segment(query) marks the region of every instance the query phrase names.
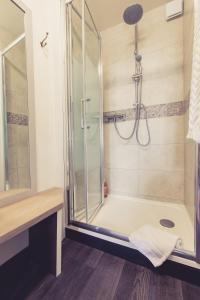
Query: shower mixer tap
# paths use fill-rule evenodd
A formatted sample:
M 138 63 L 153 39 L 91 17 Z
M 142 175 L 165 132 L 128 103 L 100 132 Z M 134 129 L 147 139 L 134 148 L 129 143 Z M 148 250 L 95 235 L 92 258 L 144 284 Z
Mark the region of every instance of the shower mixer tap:
M 139 82 L 137 81 L 141 81 L 140 80 L 143 76 L 143 74 L 141 73 L 136 73 L 134 74 L 133 74 L 132 78 L 133 80 Z

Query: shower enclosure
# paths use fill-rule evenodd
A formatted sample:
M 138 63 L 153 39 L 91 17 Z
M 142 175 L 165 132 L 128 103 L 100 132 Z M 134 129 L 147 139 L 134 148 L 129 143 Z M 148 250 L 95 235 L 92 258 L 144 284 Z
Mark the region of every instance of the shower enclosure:
M 89 222 L 101 206 L 103 199 L 103 152 L 102 143 L 103 119 L 103 114 L 101 88 L 101 39 L 94 22 L 88 6 L 84 0 L 75 0 L 66 2 L 67 40 L 68 70 L 68 100 L 69 122 L 69 142 L 70 146 L 69 153 L 70 175 L 69 174 L 70 188 L 70 220 L 73 221 Z
M 133 35 L 129 33 L 131 40 L 126 37 L 128 28 L 124 24 L 118 25 L 124 33 L 124 38 L 118 34 L 119 27 L 113 29 L 114 34 L 105 37 L 105 32 L 100 35 L 96 27 L 91 13 L 85 0 L 67 0 L 65 4 L 67 67 L 67 81 L 68 155 L 69 185 L 68 209 L 68 226 L 75 225 L 78 230 L 87 229 L 89 234 L 93 231 L 101 234 L 101 238 L 115 237 L 118 242 L 130 247 L 128 230 L 134 230 L 146 223 L 160 226 L 160 222 L 176 215 L 180 232 L 184 231 L 186 237 L 191 236 L 191 247 L 176 249 L 173 253 L 179 263 L 182 258 L 188 260 L 192 263 L 200 263 L 200 241 L 199 236 L 200 232 L 199 201 L 199 147 L 192 147 L 198 151 L 193 151 L 192 156 L 194 169 L 185 176 L 184 171 L 184 165 L 191 166 L 189 149 L 191 145 L 184 142 L 183 124 L 187 124 L 185 113 L 187 101 L 171 102 L 175 100 L 170 98 L 170 102 L 153 103 L 153 95 L 150 104 L 149 92 L 144 95 L 148 96 L 148 102 L 144 102 L 151 116 L 148 115 L 152 138 L 151 145 L 147 147 L 141 147 L 131 139 L 130 143 L 120 140 L 113 125 L 116 114 L 120 114 L 121 110 L 115 112 L 113 108 L 105 114 L 105 146 L 103 140 L 103 113 L 101 55 L 102 37 L 104 49 L 103 53 L 111 57 L 112 61 L 119 58 L 120 51 L 131 51 L 120 56 L 128 59 L 133 52 L 132 41 Z M 188 180 L 187 176 L 191 177 L 192 187 L 195 193 L 188 192 L 189 196 L 184 198 L 191 201 L 191 212 L 194 222 L 190 222 L 186 213 L 185 203 L 176 196 L 176 191 L 185 192 Z M 104 200 L 104 168 L 103 151 L 108 156 L 106 152 L 109 148 L 121 152 L 109 157 L 109 165 L 105 158 L 106 179 L 110 185 L 111 199 Z M 117 191 L 130 188 L 132 194 L 132 187 L 141 188 L 141 194 L 137 194 L 133 188 L 134 195 L 127 197 L 122 193 L 112 198 L 112 184 L 108 181 L 114 177 L 116 181 Z M 152 60 L 147 61 L 147 55 L 143 55 L 143 64 L 149 68 L 150 75 L 155 73 L 159 67 L 156 63 L 148 65 Z M 131 80 L 131 92 L 134 84 L 128 75 L 122 68 L 126 68 L 120 62 L 119 69 L 115 69 L 115 75 L 121 79 L 121 73 L 125 74 L 125 80 Z M 118 124 L 119 128 L 124 130 L 125 134 L 130 131 L 130 125 L 134 124 L 132 118 Z M 113 71 L 112 66 L 108 66 L 108 81 L 112 88 Z M 151 155 L 155 152 L 164 159 L 158 161 Z M 161 25 L 171 29 L 170 24 L 163 19 Z M 148 24 L 144 27 L 145 22 L 150 19 L 144 17 L 141 26 L 148 30 Z M 165 95 L 165 90 L 161 87 L 156 96 Z M 115 49 L 120 43 L 124 43 L 117 53 L 115 58 Z M 171 182 L 175 191 L 175 196 L 170 194 L 170 188 Z M 179 166 L 179 149 L 184 156 Z M 181 176 L 181 184 L 177 183 L 175 175 Z M 169 156 L 169 167 L 164 157 L 167 152 Z M 141 54 L 143 48 L 153 43 L 140 45 Z M 116 93 L 109 93 L 109 98 L 116 97 Z M 134 164 L 141 164 L 141 169 L 134 168 Z M 159 110 L 164 107 L 164 114 L 159 115 Z M 107 134 L 112 142 L 106 143 Z M 121 109 L 129 114 L 131 109 Z M 106 125 L 106 116 L 111 117 Z M 168 202 L 171 198 L 178 201 Z M 135 38 L 137 44 L 137 26 Z M 166 71 L 162 79 L 166 80 Z M 145 119 L 139 121 L 144 125 Z M 142 57 L 138 56 L 139 64 Z M 148 74 L 144 72 L 145 80 Z M 173 131 L 173 137 L 168 133 Z M 140 186 L 137 180 L 140 176 Z M 106 106 L 109 99 L 105 99 Z M 177 68 L 169 67 L 178 70 L 183 68 Z M 157 193 L 163 189 L 162 194 Z M 178 108 L 178 114 L 174 107 Z M 103 217 L 106 222 L 102 222 Z

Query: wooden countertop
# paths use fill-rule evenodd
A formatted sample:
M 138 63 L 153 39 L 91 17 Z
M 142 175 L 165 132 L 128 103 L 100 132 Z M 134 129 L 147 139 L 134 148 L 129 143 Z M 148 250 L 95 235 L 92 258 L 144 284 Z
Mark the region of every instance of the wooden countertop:
M 27 229 L 38 223 L 52 214 L 56 212 L 61 209 L 62 209 L 64 201 L 62 200 L 64 199 L 63 190 L 59 188 L 54 188 L 43 192 L 38 193 L 35 195 L 10 205 L 0 208 L 0 244 L 1 244 L 12 238 Z

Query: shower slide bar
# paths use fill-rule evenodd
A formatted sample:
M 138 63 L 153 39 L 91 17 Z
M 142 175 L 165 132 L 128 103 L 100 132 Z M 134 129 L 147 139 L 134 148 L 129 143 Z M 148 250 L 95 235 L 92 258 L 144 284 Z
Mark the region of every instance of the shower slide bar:
M 87 99 L 82 99 L 80 100 L 81 104 L 81 129 L 84 129 L 86 124 L 85 120 L 86 108 L 86 103 L 90 102 L 92 100 L 89 98 L 85 98 Z

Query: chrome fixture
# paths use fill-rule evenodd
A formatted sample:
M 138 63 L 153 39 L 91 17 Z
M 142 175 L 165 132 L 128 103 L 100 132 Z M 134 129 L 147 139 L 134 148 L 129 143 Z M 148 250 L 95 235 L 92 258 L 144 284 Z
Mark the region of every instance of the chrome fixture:
M 124 12 L 123 17 L 126 24 L 131 25 L 137 24 L 141 19 L 143 15 L 143 8 L 140 4 L 137 4 L 133 5 L 127 8 Z
M 142 102 L 142 94 L 143 74 L 142 61 L 142 57 L 143 56 L 138 53 L 138 29 L 137 24 L 141 19 L 143 15 L 143 8 L 140 4 L 136 4 L 127 8 L 124 13 L 123 17 L 126 24 L 131 25 L 135 25 L 135 49 L 134 53 L 135 67 L 135 72 L 132 77 L 133 81 L 135 84 L 135 103 L 133 104 L 135 116 L 135 119 L 133 129 L 130 135 L 126 137 L 122 136 L 117 125 L 117 120 L 118 120 L 115 116 L 114 121 L 114 125 L 117 132 L 120 137 L 124 140 L 130 140 L 134 135 L 136 132 L 136 139 L 138 144 L 145 147 L 149 145 L 151 141 L 150 130 L 149 128 L 147 112 L 146 108 Z M 147 129 L 148 139 L 146 143 L 142 142 L 140 138 L 139 131 L 140 125 L 141 111 L 143 111 Z
M 167 219 L 161 219 L 160 221 L 160 225 L 166 228 L 174 228 L 175 227 L 175 223 L 171 220 Z

